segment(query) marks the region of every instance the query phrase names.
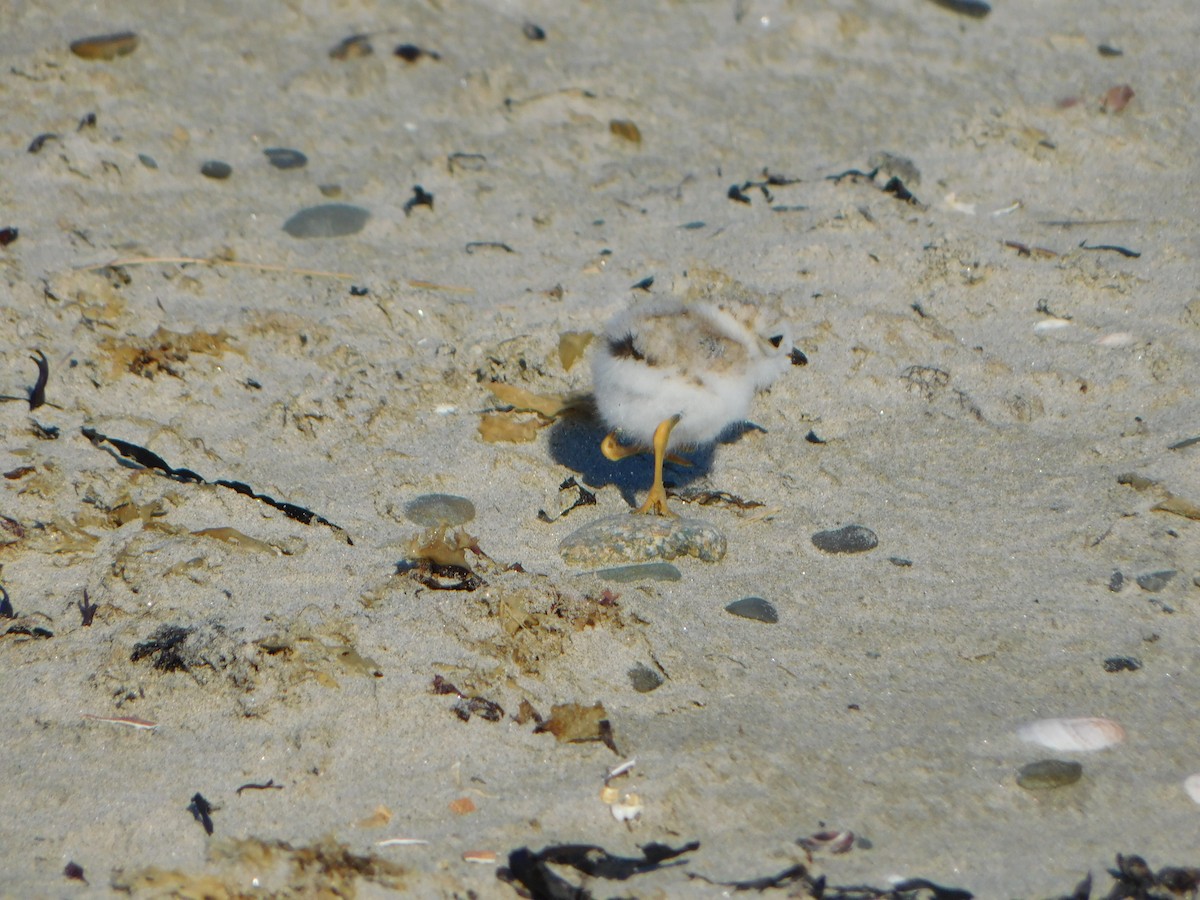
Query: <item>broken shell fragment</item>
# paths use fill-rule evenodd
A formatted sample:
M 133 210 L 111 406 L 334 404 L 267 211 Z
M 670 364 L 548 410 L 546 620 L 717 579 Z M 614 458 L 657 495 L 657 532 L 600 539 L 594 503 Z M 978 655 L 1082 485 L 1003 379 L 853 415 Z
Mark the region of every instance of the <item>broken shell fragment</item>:
M 1184 779 L 1183 786 L 1185 791 L 1192 800 L 1200 805 L 1200 773 L 1190 775 Z
M 1050 718 L 1035 721 L 1022 726 L 1017 731 L 1017 735 L 1021 740 L 1039 745 L 1055 751 L 1093 751 L 1103 749 L 1122 742 L 1126 735 L 1124 728 L 1112 719 L 1086 717 L 1082 718 Z
M 463 852 L 462 858 L 465 862 L 485 865 L 494 864 L 497 860 L 497 852 L 488 850 L 472 850 Z
M 626 793 L 621 795 L 617 802 L 610 804 L 610 810 L 613 816 L 617 821 L 626 823 L 634 821 L 640 817 L 644 809 L 644 804 L 640 795 L 633 793 Z

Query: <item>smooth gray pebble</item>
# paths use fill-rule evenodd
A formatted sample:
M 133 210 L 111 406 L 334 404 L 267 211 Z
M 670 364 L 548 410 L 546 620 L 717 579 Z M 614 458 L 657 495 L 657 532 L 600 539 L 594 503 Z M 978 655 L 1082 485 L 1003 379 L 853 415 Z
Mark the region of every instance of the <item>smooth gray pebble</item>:
M 1175 570 L 1165 570 L 1143 574 L 1136 577 L 1136 581 L 1139 587 L 1148 592 L 1155 593 L 1164 589 L 1177 573 Z
M 812 535 L 811 541 L 818 549 L 828 553 L 856 553 L 869 551 L 878 546 L 878 539 L 874 532 L 864 526 L 858 525 L 847 525 L 840 529 L 821 531 Z
M 203 163 L 200 169 L 201 174 L 206 177 L 219 180 L 223 180 L 229 178 L 232 173 L 232 166 L 223 161 L 217 160 L 208 160 Z
M 153 169 L 158 169 L 158 164 L 154 158 L 146 154 L 138 154 L 138 159 L 146 168 Z
M 415 524 L 429 528 L 458 526 L 472 521 L 475 517 L 476 511 L 472 502 L 466 498 L 450 494 L 432 493 L 418 496 L 405 505 L 404 514 L 407 519 Z
M 735 616 L 754 620 L 769 624 L 775 624 L 779 621 L 777 609 L 768 601 L 759 597 L 747 597 L 732 602 L 725 606 L 725 610 Z
M 1018 785 L 1027 790 L 1047 790 L 1069 785 L 1079 781 L 1082 775 L 1083 767 L 1079 762 L 1047 759 L 1023 765 L 1018 771 L 1017 780 Z
M 334 203 L 314 206 L 301 209 L 284 223 L 283 230 L 293 237 L 301 239 L 316 238 L 341 237 L 355 234 L 363 229 L 370 217 L 370 212 L 363 208 L 348 204 Z
M 640 663 L 628 670 L 628 676 L 634 690 L 639 693 L 648 693 L 653 691 L 663 684 L 663 679 L 658 673 L 646 666 Z
M 263 151 L 271 165 L 276 168 L 285 170 L 304 167 L 308 161 L 306 155 L 300 151 L 288 148 L 268 148 Z

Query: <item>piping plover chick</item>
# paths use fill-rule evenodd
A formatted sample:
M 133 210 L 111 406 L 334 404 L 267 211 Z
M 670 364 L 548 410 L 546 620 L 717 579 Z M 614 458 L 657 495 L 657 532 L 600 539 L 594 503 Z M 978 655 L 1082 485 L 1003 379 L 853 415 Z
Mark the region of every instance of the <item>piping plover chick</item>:
M 804 356 L 793 348 L 788 330 L 763 320 L 762 311 L 751 304 L 665 299 L 622 311 L 609 322 L 593 357 L 593 386 L 596 409 L 610 433 L 601 441 L 601 452 L 613 462 L 647 450 L 654 453 L 654 482 L 639 512 L 670 516 L 662 475 L 664 459 L 681 462 L 671 451 L 713 443 L 727 428 L 746 419 L 755 393 L 765 389 L 793 362 L 799 363 Z M 631 443 L 621 445 L 618 434 Z

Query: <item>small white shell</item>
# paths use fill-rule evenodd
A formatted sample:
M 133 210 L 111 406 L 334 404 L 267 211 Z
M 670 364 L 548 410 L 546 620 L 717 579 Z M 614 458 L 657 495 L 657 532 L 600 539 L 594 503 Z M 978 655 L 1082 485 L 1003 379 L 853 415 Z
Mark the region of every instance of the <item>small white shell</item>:
M 611 804 L 610 809 L 614 818 L 621 822 L 630 822 L 639 818 L 643 812 L 644 804 L 640 796 L 635 793 L 626 793 L 615 803 Z
M 1054 751 L 1093 751 L 1103 749 L 1121 742 L 1127 737 L 1124 728 L 1113 720 L 1102 718 L 1049 718 L 1032 722 L 1022 726 L 1017 730 L 1017 735 L 1021 740 L 1038 744 Z
M 1185 791 L 1194 802 L 1200 805 L 1200 772 L 1189 776 L 1184 779 L 1183 786 Z
M 1109 348 L 1119 348 L 1129 346 L 1136 342 L 1136 338 L 1132 333 L 1126 332 L 1114 332 L 1105 335 L 1094 340 L 1093 343 L 1099 346 Z
M 1035 334 L 1042 334 L 1068 327 L 1072 324 L 1070 320 L 1055 317 L 1051 317 L 1042 320 L 1034 325 L 1033 330 Z

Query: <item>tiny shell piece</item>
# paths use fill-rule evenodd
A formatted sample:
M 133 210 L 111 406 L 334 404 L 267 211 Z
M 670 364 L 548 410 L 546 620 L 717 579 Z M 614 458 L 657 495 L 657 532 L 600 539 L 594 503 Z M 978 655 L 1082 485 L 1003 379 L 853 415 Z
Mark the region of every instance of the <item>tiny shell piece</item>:
M 610 809 L 614 818 L 620 822 L 630 822 L 639 819 L 644 809 L 644 804 L 640 796 L 635 793 L 626 793 L 620 797 L 617 802 L 610 805 Z
M 462 859 L 466 862 L 480 864 L 494 864 L 497 860 L 497 854 L 495 851 L 481 850 L 465 851 L 462 855 Z
M 1034 743 L 1055 751 L 1093 751 L 1103 749 L 1121 742 L 1127 737 L 1124 728 L 1118 723 L 1110 719 L 1085 717 L 1081 718 L 1050 718 L 1035 721 L 1022 726 L 1017 731 L 1017 736 L 1024 741 Z
M 1200 805 L 1200 772 L 1189 776 L 1184 779 L 1183 786 L 1185 791 L 1192 800 Z

